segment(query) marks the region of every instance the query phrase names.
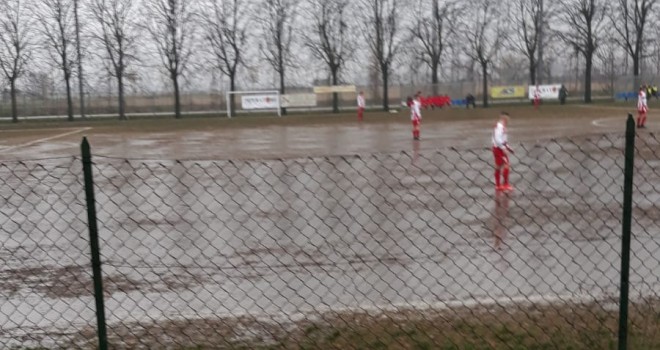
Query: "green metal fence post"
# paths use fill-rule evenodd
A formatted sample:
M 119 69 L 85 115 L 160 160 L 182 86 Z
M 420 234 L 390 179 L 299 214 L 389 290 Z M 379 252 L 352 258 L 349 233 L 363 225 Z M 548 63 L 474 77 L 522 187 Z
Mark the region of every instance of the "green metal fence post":
M 630 257 L 631 231 L 633 177 L 635 142 L 635 122 L 632 114 L 628 114 L 626 129 L 625 164 L 624 173 L 624 188 L 623 211 L 622 234 L 621 268 L 619 322 L 618 349 L 623 350 L 627 349 L 628 323 L 628 304 Z
M 95 204 L 94 187 L 92 171 L 92 163 L 90 145 L 86 137 L 84 137 L 81 145 L 84 180 L 90 239 L 92 267 L 98 331 L 99 350 L 108 350 L 107 334 L 105 318 L 102 276 L 96 211 Z

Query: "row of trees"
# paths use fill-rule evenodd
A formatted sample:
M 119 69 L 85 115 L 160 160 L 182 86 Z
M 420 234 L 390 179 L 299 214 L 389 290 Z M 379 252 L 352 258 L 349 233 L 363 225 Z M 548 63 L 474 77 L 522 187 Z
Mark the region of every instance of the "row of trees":
M 203 51 L 205 65 L 226 75 L 231 91 L 236 89 L 238 75 L 246 64 L 246 56 L 258 55 L 265 64 L 278 76 L 280 91 L 285 94 L 288 72 L 293 68 L 312 64 L 300 61 L 300 50 L 305 49 L 314 60 L 323 64 L 332 84 L 340 84 L 348 63 L 364 59 L 378 72 L 382 86 L 383 108 L 388 109 L 388 86 L 398 58 L 407 55 L 429 72 L 429 82 L 439 83 L 442 63 L 460 56 L 479 70 L 483 83 L 483 105 L 488 106 L 488 79 L 493 68 L 507 51 L 526 58 L 530 84 L 542 82 L 545 69 L 544 50 L 552 45 L 567 48 L 582 55 L 585 63 L 585 102 L 591 102 L 591 77 L 595 55 L 604 42 L 613 43 L 626 52 L 633 64 L 633 73 L 639 84 L 640 62 L 645 58 L 650 24 L 658 19 L 657 0 L 504 0 L 142 0 L 3 0 L 0 4 L 0 70 L 11 91 L 13 121 L 17 120 L 16 83 L 27 71 L 38 55 L 59 72 L 66 89 L 69 119 L 73 120 L 73 79 L 77 77 L 81 111 L 84 116 L 83 69 L 85 59 L 96 59 L 116 82 L 120 118 L 125 119 L 125 86 L 133 67 L 148 62 L 159 62 L 160 70 L 170 81 L 174 97 L 175 117 L 181 118 L 180 90 L 182 80 Z M 334 110 L 339 111 L 335 94 Z

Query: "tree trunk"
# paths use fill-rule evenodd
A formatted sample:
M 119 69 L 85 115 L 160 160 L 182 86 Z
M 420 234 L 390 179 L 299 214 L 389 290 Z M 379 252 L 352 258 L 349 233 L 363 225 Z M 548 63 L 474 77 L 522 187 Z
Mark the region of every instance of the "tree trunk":
M 82 118 L 85 118 L 85 111 L 84 90 L 83 83 L 84 75 L 83 77 L 82 56 L 81 50 L 80 31 L 79 19 L 78 8 L 78 0 L 74 0 L 75 23 L 76 33 L 76 48 L 77 52 L 78 74 L 78 82 L 80 105 L 80 114 Z
M 79 77 L 78 82 L 80 106 L 80 114 L 82 118 L 86 118 L 85 109 L 85 99 L 84 95 L 83 78 Z M 81 76 L 82 74 L 82 68 L 79 68 L 79 76 Z
M 616 73 L 614 70 L 614 63 L 612 63 L 612 69 L 610 73 L 610 93 L 612 97 L 614 97 L 616 93 L 615 88 L 615 77 Z
M 545 33 L 544 19 L 546 18 L 546 14 L 544 8 L 544 1 L 540 0 L 538 3 L 539 22 L 536 22 L 536 25 L 539 32 L 537 45 L 538 61 L 532 63 L 535 70 L 533 83 L 534 85 L 543 83 L 545 72 L 543 71 L 545 63 L 544 57 Z M 532 54 L 531 60 L 536 60 L 534 56 L 536 52 Z
M 487 67 L 487 63 L 482 63 L 482 80 L 483 86 L 482 84 L 483 102 L 483 107 L 486 108 L 489 106 L 488 103 L 488 84 Z
M 432 65 L 431 69 L 432 79 L 432 91 L 434 96 L 437 96 L 439 93 L 439 80 L 438 73 L 439 71 L 440 57 L 432 58 Z M 441 41 L 443 37 L 442 32 L 442 22 L 440 13 L 439 8 L 439 1 L 433 0 L 433 6 L 432 10 L 433 12 L 434 22 L 438 31 L 437 34 L 440 41 Z M 441 49 L 438 53 L 442 53 Z
M 538 68 L 536 62 L 534 58 L 530 58 L 529 63 L 530 64 L 529 68 L 530 80 L 530 84 L 534 86 L 537 84 L 537 74 Z
M 333 102 L 332 100 L 333 113 L 339 113 L 339 97 L 337 92 L 333 92 Z M 332 85 L 335 86 L 338 84 L 338 69 L 334 68 L 332 70 Z
M 15 86 L 15 77 L 14 79 L 10 79 L 10 91 L 11 97 L 12 117 L 12 122 L 14 123 L 18 123 L 17 112 L 16 89 Z
M 438 74 L 439 68 L 439 63 L 435 61 L 432 65 L 431 70 L 432 89 L 434 97 L 435 96 L 437 96 L 439 87 L 438 88 L 439 80 Z M 437 2 L 438 1 L 434 2 L 437 3 Z
M 285 72 L 283 66 L 281 66 L 280 75 L 279 73 L 280 83 L 280 94 L 283 95 L 285 94 Z M 282 107 L 281 108 L 281 115 L 286 115 L 287 111 L 286 112 L 286 108 Z
M 74 110 L 71 91 L 70 76 L 70 74 L 66 73 L 65 74 L 66 93 L 67 95 L 67 109 L 68 121 L 72 121 L 74 120 L 73 113 L 73 108 Z
M 585 71 L 585 86 L 584 99 L 585 103 L 592 103 L 592 89 L 591 85 L 593 57 L 593 51 L 585 55 L 586 64 Z
M 174 89 L 175 109 L 175 119 L 179 119 L 182 117 L 181 112 L 181 106 L 180 91 L 179 86 L 178 75 L 176 74 L 172 74 L 173 85 Z
M 639 55 L 632 55 L 631 57 L 633 61 L 633 72 L 634 78 L 633 82 L 634 86 L 633 87 L 633 91 L 637 91 L 640 85 L 641 87 L 640 70 L 640 62 Z
M 388 85 L 389 81 L 389 77 L 388 70 L 386 69 L 382 69 L 383 89 L 383 100 L 382 102 L 384 111 L 389 111 L 389 87 Z
M 122 74 L 118 74 L 117 81 L 118 79 L 118 90 L 119 118 L 121 120 L 127 120 L 125 113 L 125 109 L 124 90 L 123 76 Z
M 231 93 L 233 94 L 228 95 L 230 96 L 229 101 L 229 105 L 228 107 L 232 114 L 235 113 L 236 104 L 235 101 L 235 94 Z M 231 92 L 235 91 L 235 72 L 233 72 L 229 75 L 230 85 L 230 90 Z

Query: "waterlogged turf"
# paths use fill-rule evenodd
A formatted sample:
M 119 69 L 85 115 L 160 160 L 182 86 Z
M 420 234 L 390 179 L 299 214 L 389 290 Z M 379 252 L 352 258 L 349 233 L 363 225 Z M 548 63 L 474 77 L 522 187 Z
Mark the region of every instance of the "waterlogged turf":
M 111 336 L 154 325 L 257 319 L 258 326 L 229 323 L 227 337 L 239 340 L 268 337 L 268 327 L 314 320 L 327 313 L 386 313 L 498 308 L 524 304 L 542 304 L 561 313 L 570 305 L 590 305 L 606 315 L 613 306 L 607 301 L 618 295 L 623 157 L 623 117 L 607 115 L 618 110 L 571 107 L 574 116 L 559 115 L 562 107 L 543 108 L 538 116 L 515 117 L 534 112 L 531 108 L 510 108 L 514 121 L 509 131 L 517 153 L 512 158 L 514 193 L 496 194 L 491 183 L 490 114 L 497 112 L 435 111 L 425 121 L 421 142 L 412 142 L 405 115 L 374 115 L 372 120 L 359 125 L 348 115 L 337 117 L 252 118 L 236 122 L 201 118 L 183 122 L 130 121 L 125 123 L 100 121 L 78 124 L 93 143 L 95 184 L 99 220 L 107 316 Z M 1 344 L 48 347 L 87 344 L 95 324 L 86 219 L 75 135 L 55 124 L 52 134 L 41 130 L 3 140 L 7 158 L 63 158 L 2 163 L 0 193 L 5 203 L 0 217 L 3 233 L 0 254 L 4 259 L 4 300 L 0 302 Z M 637 304 L 659 296 L 659 258 L 657 138 L 647 130 L 639 133 L 631 287 L 631 297 Z M 563 315 L 570 324 L 578 315 Z M 546 115 L 551 108 L 556 118 Z

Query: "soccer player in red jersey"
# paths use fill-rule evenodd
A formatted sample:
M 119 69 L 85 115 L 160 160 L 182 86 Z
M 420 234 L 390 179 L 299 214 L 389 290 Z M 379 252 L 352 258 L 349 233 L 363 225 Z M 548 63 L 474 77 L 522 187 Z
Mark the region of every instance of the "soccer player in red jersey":
M 419 140 L 420 136 L 420 128 L 422 116 L 421 113 L 421 93 L 417 92 L 411 106 L 411 119 L 413 127 L 413 132 L 412 130 L 414 140 Z
M 535 109 L 537 109 L 538 111 L 541 102 L 540 95 L 540 93 L 538 85 L 537 85 L 535 90 L 534 93 L 534 98 L 533 102 Z
M 637 108 L 638 112 L 637 125 L 638 128 L 645 128 L 647 116 L 648 109 L 646 89 L 642 85 L 639 91 Z
M 495 177 L 496 191 L 512 191 L 513 189 L 509 182 L 509 171 L 510 169 L 508 153 L 513 153 L 512 149 L 508 144 L 508 138 L 506 129 L 509 119 L 509 115 L 505 112 L 501 112 L 499 120 L 494 128 L 492 137 L 493 147 L 493 152 L 495 163 Z M 500 177 L 502 177 L 502 182 Z
M 366 105 L 366 103 L 363 91 L 360 91 L 357 98 L 357 104 L 358 110 L 357 108 L 358 117 L 358 121 L 362 122 L 363 118 L 364 112 Z

